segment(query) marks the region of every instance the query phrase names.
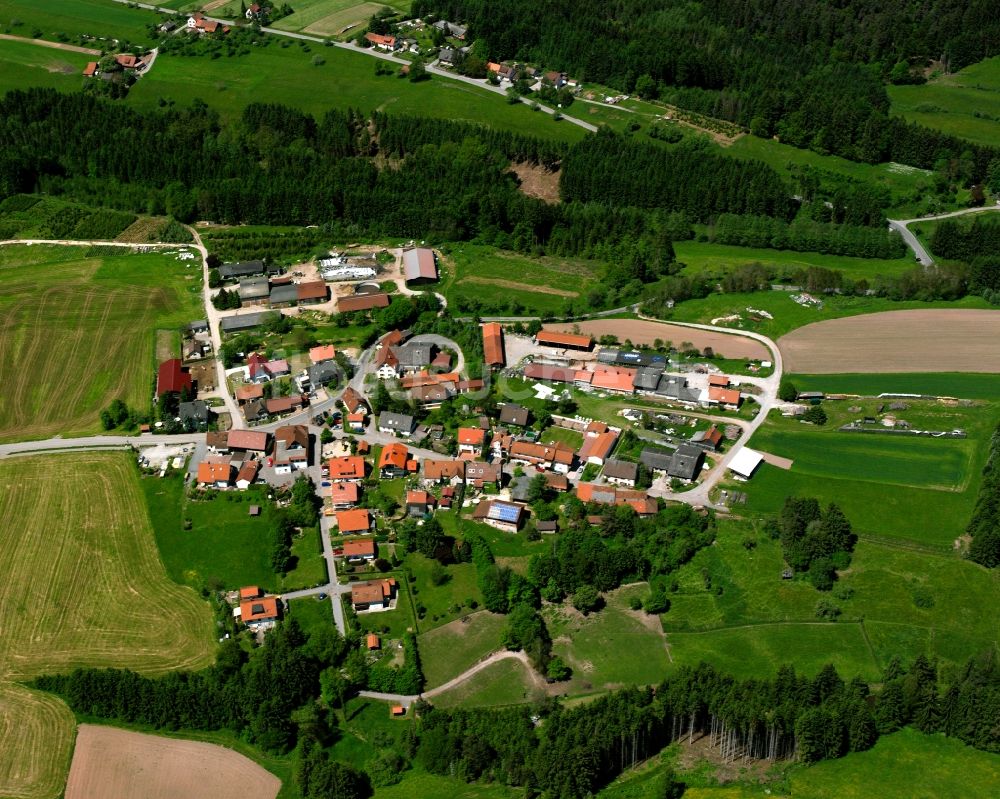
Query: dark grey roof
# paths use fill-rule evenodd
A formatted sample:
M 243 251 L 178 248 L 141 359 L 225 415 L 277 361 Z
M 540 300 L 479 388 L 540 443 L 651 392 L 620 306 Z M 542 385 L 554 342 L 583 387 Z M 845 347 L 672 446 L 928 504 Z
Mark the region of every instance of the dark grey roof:
M 399 360 L 400 365 L 403 367 L 417 368 L 429 365 L 433 356 L 433 344 L 429 343 L 414 343 L 412 342 L 403 346 L 393 348 L 393 351 Z
M 522 406 L 508 403 L 501 406 L 500 413 L 500 421 L 505 424 L 511 424 L 519 426 L 528 426 L 530 415 L 530 411 L 526 408 Z
M 535 525 L 537 530 L 540 532 L 554 532 L 558 530 L 558 520 L 553 520 L 551 521 L 537 521 Z
M 449 64 L 454 64 L 458 59 L 458 55 L 457 51 L 451 48 L 442 48 L 439 52 L 438 57 L 441 62 Z
M 314 386 L 318 386 L 325 385 L 338 377 L 341 372 L 337 363 L 333 361 L 328 361 L 310 366 L 307 370 L 310 382 Z
M 188 324 L 187 329 L 193 332 L 204 331 L 209 329 L 209 325 L 208 320 L 202 319 L 192 321 Z
M 603 473 L 606 478 L 612 478 L 635 481 L 638 475 L 638 465 L 635 463 L 614 459 L 609 459 L 604 463 Z
M 208 423 L 210 416 L 210 411 L 207 403 L 201 400 L 196 400 L 189 402 L 180 402 L 178 414 L 182 422 L 193 421 L 200 423 Z
M 524 474 L 513 479 L 509 486 L 512 500 L 520 502 L 527 502 L 529 489 L 536 473 L 531 474 Z
M 693 480 L 699 473 L 704 460 L 704 453 L 701 449 L 685 444 L 681 444 L 674 453 L 667 474 L 672 477 L 688 480 Z
M 270 292 L 269 280 L 266 276 L 260 275 L 240 280 L 238 291 L 240 298 L 244 300 L 266 298 Z
M 646 447 L 640 455 L 640 462 L 650 470 L 661 471 L 667 471 L 671 465 L 672 459 L 672 453 L 662 450 Z
M 298 286 L 295 284 L 284 284 L 273 287 L 270 291 L 270 304 L 294 303 L 298 301 Z
M 662 366 L 654 367 L 643 367 L 638 369 L 633 382 L 636 389 L 650 391 L 655 391 L 662 375 L 663 370 Z
M 248 421 L 254 421 L 265 418 L 268 416 L 264 401 L 260 399 L 255 399 L 247 403 L 244 407 L 244 415 Z
M 273 312 L 264 311 L 252 313 L 242 314 L 234 316 L 224 317 L 221 321 L 220 325 L 222 332 L 226 333 L 252 329 L 260 326 L 278 315 Z
M 263 260 L 254 260 L 250 261 L 228 264 L 224 264 L 219 267 L 220 276 L 225 279 L 229 279 L 264 274 L 265 270 L 265 266 Z
M 598 354 L 598 360 L 603 363 L 633 367 L 634 368 L 654 366 L 659 366 L 661 371 L 666 367 L 667 357 L 661 354 L 613 349 L 601 349 Z
M 411 415 L 391 412 L 384 412 L 379 416 L 378 426 L 380 429 L 384 428 L 399 432 L 400 431 L 408 433 L 413 431 L 414 427 L 414 419 Z
M 662 396 L 688 402 L 697 402 L 699 397 L 699 391 L 687 387 L 685 378 L 663 374 L 660 379 L 655 390 L 655 393 Z

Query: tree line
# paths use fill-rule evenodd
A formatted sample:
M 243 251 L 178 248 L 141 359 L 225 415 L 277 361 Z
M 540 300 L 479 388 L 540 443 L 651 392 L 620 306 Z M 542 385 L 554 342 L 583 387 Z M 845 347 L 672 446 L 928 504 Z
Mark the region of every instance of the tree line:
M 989 568 L 1000 567 L 1000 425 L 991 436 L 989 456 L 983 471 L 983 478 L 972 517 L 966 531 L 970 537 L 969 556 L 975 562 Z
M 642 0 L 624 0 L 610 7 L 595 0 L 549 2 L 542 9 L 528 0 L 513 0 L 499 9 L 483 0 L 416 0 L 414 14 L 434 14 L 469 24 L 475 58 L 492 60 L 517 59 L 566 73 L 581 81 L 604 85 L 738 124 L 763 138 L 775 136 L 790 144 L 869 163 L 894 161 L 931 169 L 938 160 L 970 155 L 972 179 L 981 180 L 998 149 L 974 144 L 889 115 L 890 105 L 884 83 L 922 82 L 924 69 L 932 64 L 953 71 L 995 54 L 1000 46 L 1000 25 L 988 0 L 905 0 L 850 0 L 836 4 L 820 0 L 716 0 L 695 4 L 674 0 L 651 4 Z
M 789 224 L 783 220 L 764 216 L 720 214 L 709 230 L 709 240 L 721 244 L 749 247 L 805 251 L 852 257 L 891 259 L 904 257 L 907 252 L 906 244 L 899 235 L 881 228 L 813 221 L 799 218 Z

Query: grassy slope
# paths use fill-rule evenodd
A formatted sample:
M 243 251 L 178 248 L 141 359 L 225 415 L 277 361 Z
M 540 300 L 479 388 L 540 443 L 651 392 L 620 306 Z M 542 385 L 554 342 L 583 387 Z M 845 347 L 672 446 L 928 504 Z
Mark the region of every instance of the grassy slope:
M 416 84 L 391 76 L 375 77 L 375 58 L 313 43 L 309 52 L 295 43 L 283 49 L 280 42 L 274 41 L 246 56 L 213 59 L 165 55 L 158 59 L 153 70 L 134 86 L 127 101 L 141 109 L 157 108 L 161 97 L 186 105 L 197 96 L 228 118 L 236 117 L 247 104 L 255 102 L 283 103 L 320 116 L 330 108 L 355 108 L 367 113 L 375 109 L 397 114 L 420 114 L 492 125 L 521 133 L 572 141 L 580 140 L 585 132 L 579 127 L 542 118 L 524 105 L 510 106 L 503 97 L 468 85 L 438 77 Z M 311 59 L 319 52 L 327 63 L 313 67 Z
M 705 657 L 746 677 L 771 672 L 782 662 L 792 662 L 798 669 L 812 674 L 827 662 L 833 662 L 843 674 L 875 679 L 895 654 L 907 662 L 922 651 L 956 663 L 966 660 L 998 637 L 997 619 L 981 611 L 1000 599 L 1000 579 L 996 574 L 949 554 L 934 554 L 866 540 L 858 543 L 851 565 L 832 594 L 820 594 L 805 581 L 780 579 L 784 564 L 779 544 L 743 522 L 722 522 L 716 545 L 699 553 L 677 576 L 680 590 L 671 596 L 671 609 L 662 617 L 674 663 L 696 663 Z M 843 610 L 840 623 L 819 623 L 814 614 L 815 603 L 824 595 Z M 914 601 L 917 595 L 930 596 L 932 605 L 920 609 Z M 705 590 L 702 575 L 704 569 L 711 575 L 712 590 Z M 751 551 L 742 546 L 746 537 L 757 543 Z
M 14 247 L 0 248 L 0 314 L 6 321 L 0 336 L 0 348 L 7 356 L 0 365 L 0 385 L 4 386 L 0 414 L 0 441 L 98 432 L 98 412 L 117 396 L 133 407 L 148 408 L 152 393 L 155 329 L 178 327 L 196 317 L 200 310 L 197 275 L 188 264 L 168 255 L 156 254 L 87 258 L 79 247 Z
M 995 145 L 1000 137 L 1000 67 L 1000 56 L 972 65 L 952 75 L 942 76 L 926 84 L 917 86 L 889 86 L 888 91 L 892 106 L 892 111 L 910 120 L 980 144 Z
M 153 675 L 176 669 L 208 666 L 213 657 L 212 624 L 208 607 L 194 592 L 171 583 L 156 552 L 150 522 L 141 501 L 136 471 L 126 454 L 84 453 L 19 459 L 0 463 L 0 564 L 4 578 L 0 592 L 0 613 L 5 621 L 0 647 L 0 726 L 19 731 L 0 742 L 0 795 L 51 798 L 64 787 L 74 726 L 72 716 L 60 701 L 13 685 L 44 672 L 62 672 L 81 665 L 129 667 Z
M 994 399 L 1000 395 L 1000 375 L 960 373 L 895 373 L 891 374 L 856 374 L 790 375 L 790 379 L 800 391 L 823 391 L 827 393 L 843 393 L 875 396 L 881 393 L 908 393 L 956 397 L 966 399 Z
M 499 640 L 505 621 L 504 617 L 484 610 L 471 615 L 468 621 L 456 621 L 421 634 L 418 639 L 421 661 L 428 687 L 438 686 L 462 673 L 486 655 L 500 648 Z
M 62 51 L 30 43 L 0 40 L 0 95 L 11 89 L 20 89 L 30 85 L 67 91 L 79 89 L 83 81 L 82 70 L 93 57 L 79 53 Z
M 42 32 L 42 38 L 55 40 L 60 33 L 75 39 L 80 36 L 95 37 L 116 37 L 138 43 L 151 44 L 146 33 L 148 25 L 162 20 L 162 16 L 148 10 L 133 8 L 106 0 L 19 0 L 0 0 L 0 31 L 30 38 L 36 28 Z M 101 42 L 97 42 L 91 45 L 100 50 Z M 20 26 L 11 25 L 14 20 L 22 22 Z
M 539 692 L 535 689 L 527 671 L 528 667 L 516 660 L 504 660 L 490 665 L 466 681 L 446 692 L 435 697 L 434 704 L 444 708 L 463 707 L 491 706 L 517 704 L 539 698 Z

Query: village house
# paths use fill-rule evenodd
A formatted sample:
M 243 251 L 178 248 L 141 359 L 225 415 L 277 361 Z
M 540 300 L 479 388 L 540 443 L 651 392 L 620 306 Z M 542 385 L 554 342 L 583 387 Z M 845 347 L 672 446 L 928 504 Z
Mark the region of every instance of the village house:
M 346 414 L 346 427 L 349 431 L 357 433 L 365 431 L 366 425 L 366 415 L 364 411 L 357 411 L 359 412 Z
M 369 32 L 364 35 L 365 40 L 373 47 L 389 52 L 393 52 L 399 49 L 400 43 L 396 36 L 390 35 L 385 35 Z
M 211 418 L 211 410 L 205 401 L 201 400 L 196 400 L 189 402 L 181 402 L 178 406 L 178 417 L 181 422 L 186 425 L 190 423 L 198 427 L 203 427 L 209 423 Z
M 321 345 L 310 348 L 309 353 L 310 362 L 313 364 L 318 364 L 334 360 L 336 356 L 336 348 L 332 345 Z
M 394 347 L 385 346 L 376 351 L 374 362 L 376 369 L 376 376 L 381 380 L 390 380 L 397 379 L 402 372 L 400 362 Z
M 328 460 L 329 479 L 337 481 L 360 482 L 365 478 L 365 460 L 359 455 L 333 457 Z
M 572 384 L 576 382 L 579 375 L 581 381 L 588 385 L 593 373 L 588 371 L 533 362 L 524 367 L 522 371 L 525 378 L 533 380 L 539 380 Z
M 416 517 L 424 517 L 433 510 L 434 500 L 433 496 L 424 490 L 410 490 L 406 492 L 405 503 L 406 515 Z
M 336 524 L 340 535 L 353 535 L 364 534 L 370 532 L 374 525 L 374 521 L 368 510 L 364 508 L 357 508 L 353 509 L 340 511 L 335 514 Z
M 738 410 L 741 400 L 741 396 L 738 389 L 710 386 L 708 390 L 708 403 L 711 405 L 717 405 L 727 410 Z
M 480 490 L 489 485 L 496 487 L 500 487 L 502 472 L 500 464 L 496 463 L 488 463 L 476 461 L 465 461 L 465 478 L 466 482 Z
M 339 481 L 332 483 L 330 487 L 331 507 L 335 510 L 347 510 L 353 508 L 358 502 L 360 498 L 360 488 L 358 484 L 354 482 Z
M 251 453 L 262 455 L 266 455 L 270 448 L 270 437 L 268 433 L 248 430 L 230 430 L 228 438 L 228 445 L 231 451 Z
M 460 454 L 464 453 L 468 453 L 474 456 L 478 456 L 482 454 L 483 448 L 485 441 L 485 431 L 480 428 L 463 427 L 458 429 L 457 436 L 458 451 Z
M 655 515 L 658 510 L 657 502 L 644 491 L 621 488 L 617 486 L 593 483 L 582 483 L 577 484 L 576 495 L 581 501 L 587 503 L 622 505 L 627 505 L 633 508 L 639 516 L 646 516 Z
M 445 483 L 457 484 L 461 482 L 465 469 L 461 460 L 447 460 L 423 459 L 421 463 L 421 480 L 424 485 L 430 486 Z
M 292 472 L 308 468 L 309 464 L 309 455 L 310 437 L 307 427 L 303 425 L 290 425 L 277 428 L 274 435 L 275 444 L 274 469 L 276 474 L 288 474 Z
M 640 461 L 650 472 L 665 474 L 669 477 L 688 482 L 696 480 L 702 469 L 704 461 L 704 451 L 700 448 L 687 444 L 682 444 L 672 453 L 650 448 L 645 448 L 640 455 Z
M 356 612 L 384 610 L 391 609 L 393 601 L 396 597 L 397 585 L 395 577 L 382 580 L 356 583 L 352 585 L 351 594 L 352 606 Z
M 588 382 L 592 389 L 618 394 L 629 395 L 634 393 L 634 382 L 636 375 L 636 370 L 628 368 L 621 368 L 598 365 L 593 370 L 593 374 Z
M 240 466 L 236 480 L 236 487 L 240 490 L 246 490 L 256 481 L 260 468 L 260 463 L 256 460 L 245 460 Z
M 526 407 L 510 403 L 500 406 L 499 423 L 509 426 L 527 427 L 530 422 L 530 411 Z
M 273 416 L 282 415 L 307 406 L 308 404 L 308 397 L 304 394 L 300 395 L 292 395 L 284 397 L 279 397 L 267 399 L 264 404 L 268 415 Z
M 515 441 L 510 445 L 509 456 L 510 462 L 536 466 L 565 474 L 569 472 L 574 460 L 574 454 L 571 449 L 561 444 L 548 445 L 538 444 L 526 441 Z
M 723 433 L 714 423 L 705 431 L 697 431 L 691 438 L 690 443 L 708 451 L 717 451 L 723 440 Z
M 198 465 L 197 479 L 198 485 L 202 487 L 208 487 L 220 489 L 227 488 L 232 484 L 232 478 L 233 468 L 228 457 L 222 456 L 208 456 Z
M 264 400 L 262 399 L 254 399 L 243 405 L 243 411 L 246 421 L 252 423 L 266 419 L 268 415 Z
M 228 435 L 228 431 L 208 431 L 206 434 L 206 446 L 209 451 L 222 454 L 229 452 Z
M 503 328 L 499 323 L 491 322 L 482 325 L 482 333 L 485 363 L 491 368 L 502 368 L 505 364 L 505 354 L 503 340 Z
M 183 367 L 182 361 L 176 357 L 160 363 L 157 373 L 156 396 L 159 397 L 167 393 L 175 393 L 179 394 L 185 391 L 193 392 L 193 380 L 189 370 Z
M 348 413 L 355 413 L 361 411 L 367 412 L 368 409 L 364 399 L 361 394 L 351 387 L 345 389 L 341 399 L 344 407 Z
M 415 372 L 425 368 L 431 363 L 434 351 L 434 345 L 430 343 L 418 342 L 412 342 L 393 349 L 403 373 Z
M 407 474 L 408 449 L 402 444 L 394 443 L 384 446 L 380 454 L 377 466 L 381 479 L 393 479 L 403 477 Z
M 508 458 L 510 454 L 510 450 L 514 443 L 515 439 L 511 434 L 500 432 L 496 432 L 491 441 L 490 448 L 493 455 L 496 460 L 504 460 Z
M 339 365 L 334 361 L 326 361 L 308 366 L 306 371 L 310 386 L 315 389 L 328 385 L 338 380 L 340 376 L 341 372 Z
M 348 563 L 352 563 L 369 562 L 374 560 L 376 556 L 376 542 L 371 538 L 359 538 L 350 540 L 344 542 L 343 547 L 343 554 Z
M 625 486 L 631 488 L 635 486 L 638 475 L 638 464 L 626 461 L 614 459 L 608 459 L 605 463 L 602 472 L 604 478 L 608 483 Z
M 519 504 L 498 500 L 479 502 L 473 514 L 473 518 L 505 532 L 516 533 L 523 524 L 526 514 L 525 507 Z
M 586 435 L 578 454 L 581 462 L 602 465 L 609 456 L 613 450 L 618 438 L 617 432 L 610 430 L 598 433 Z
M 247 627 L 255 631 L 260 631 L 272 628 L 282 616 L 278 597 L 270 597 L 259 597 L 240 601 L 239 607 L 234 610 L 234 615 Z
M 407 414 L 396 413 L 392 412 L 383 412 L 379 417 L 377 427 L 380 433 L 392 434 L 398 436 L 410 436 L 415 428 L 415 422 L 413 417 Z

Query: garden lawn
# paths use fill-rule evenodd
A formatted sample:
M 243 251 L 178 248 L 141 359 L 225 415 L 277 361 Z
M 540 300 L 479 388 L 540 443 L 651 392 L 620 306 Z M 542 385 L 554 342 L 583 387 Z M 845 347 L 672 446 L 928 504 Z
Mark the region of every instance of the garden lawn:
M 552 426 L 546 429 L 541 437 L 541 443 L 550 444 L 560 443 L 570 447 L 575 450 L 579 450 L 583 442 L 583 436 L 580 432 L 566 428 Z
M 677 261 L 686 265 L 685 275 L 704 274 L 718 278 L 746 264 L 758 263 L 777 272 L 779 276 L 777 282 L 784 282 L 795 271 L 816 267 L 839 271 L 852 280 L 871 279 L 877 276 L 896 276 L 913 268 L 914 264 L 911 257 L 890 260 L 882 259 L 856 258 L 808 252 L 800 252 L 784 250 L 747 248 L 706 242 L 690 241 L 677 241 L 674 245 Z
M 178 328 L 204 312 L 200 303 L 201 271 L 169 254 L 90 256 L 84 248 L 49 246 L 10 246 L 0 248 L 0 344 L 4 357 L 0 365 L 0 441 L 46 438 L 57 433 L 66 437 L 99 432 L 99 411 L 117 398 L 142 411 L 150 410 L 155 363 L 155 330 Z
M 148 26 L 162 21 L 164 16 L 145 9 L 134 8 L 107 0 L 0 0 L 0 31 L 18 36 L 33 37 L 37 31 L 46 40 L 59 40 L 59 34 L 67 35 L 67 41 L 77 44 L 80 37 L 100 39 L 111 37 L 153 46 L 148 34 Z M 83 45 L 100 49 L 105 41 L 87 42 Z M 15 19 L 21 23 L 15 27 L 12 23 Z
M 504 616 L 483 610 L 466 617 L 421 634 L 417 640 L 420 657 L 428 688 L 436 687 L 457 676 L 491 653 L 500 649 L 500 634 L 505 624 Z
M 411 553 L 404 561 L 404 568 L 410 573 L 410 585 L 419 618 L 421 606 L 426 610 L 420 621 L 421 630 L 425 632 L 471 612 L 483 602 L 477 582 L 475 567 L 470 563 L 452 564 L 442 568 L 447 579 L 440 585 L 434 585 L 431 577 L 434 561 L 419 553 Z
M 547 606 L 543 612 L 553 643 L 553 652 L 561 657 L 574 672 L 567 686 L 569 693 L 584 693 L 614 689 L 626 685 L 655 685 L 662 681 L 669 667 L 667 644 L 657 617 L 628 609 L 629 599 L 634 596 L 644 597 L 648 592 L 648 586 L 644 583 L 623 588 L 604 594 L 606 605 L 601 611 L 584 616 L 571 607 L 568 599 L 562 606 Z
M 62 51 L 27 42 L 0 40 L 0 95 L 11 89 L 24 89 L 28 87 L 54 88 L 63 91 L 79 90 L 83 82 L 82 72 L 87 63 L 97 57 L 74 52 Z
M 994 146 L 1000 136 L 1000 65 L 999 56 L 972 65 L 954 74 L 941 76 L 921 85 L 888 86 L 887 90 L 891 101 L 891 111 L 909 120 L 980 144 Z
M 569 303 L 586 305 L 588 289 L 599 286 L 603 266 L 597 262 L 570 258 L 532 257 L 488 247 L 464 243 L 453 245 L 443 260 L 440 291 L 459 308 L 489 309 L 517 314 L 525 312 L 540 314 L 562 313 Z
M 408 631 L 419 632 L 406 579 L 400 572 L 389 574 L 365 574 L 363 580 L 375 580 L 395 576 L 399 584 L 397 592 L 397 604 L 393 610 L 372 612 L 368 611 L 356 614 L 358 628 L 363 632 L 373 632 L 388 638 L 401 639 Z M 350 595 L 344 595 L 343 600 L 346 607 L 350 607 Z
M 321 600 L 314 597 L 304 597 L 297 599 L 290 600 L 290 616 L 295 618 L 304 632 L 309 635 L 316 631 L 333 628 L 334 622 L 331 602 L 329 598 Z
M 376 109 L 397 114 L 418 114 L 487 125 L 519 133 L 576 142 L 586 134 L 576 125 L 555 123 L 536 114 L 523 104 L 509 105 L 503 96 L 440 76 L 421 83 L 410 83 L 393 75 L 375 76 L 376 58 L 314 43 L 282 45 L 290 41 L 274 37 L 267 46 L 257 48 L 248 55 L 214 59 L 198 56 L 164 55 L 158 58 L 153 70 L 131 89 L 127 102 L 142 110 L 158 109 L 161 98 L 187 106 L 195 98 L 202 99 L 226 118 L 235 118 L 249 103 L 282 103 L 321 117 L 329 108 L 358 109 L 364 114 Z M 315 54 L 326 60 L 320 67 L 311 64 Z

